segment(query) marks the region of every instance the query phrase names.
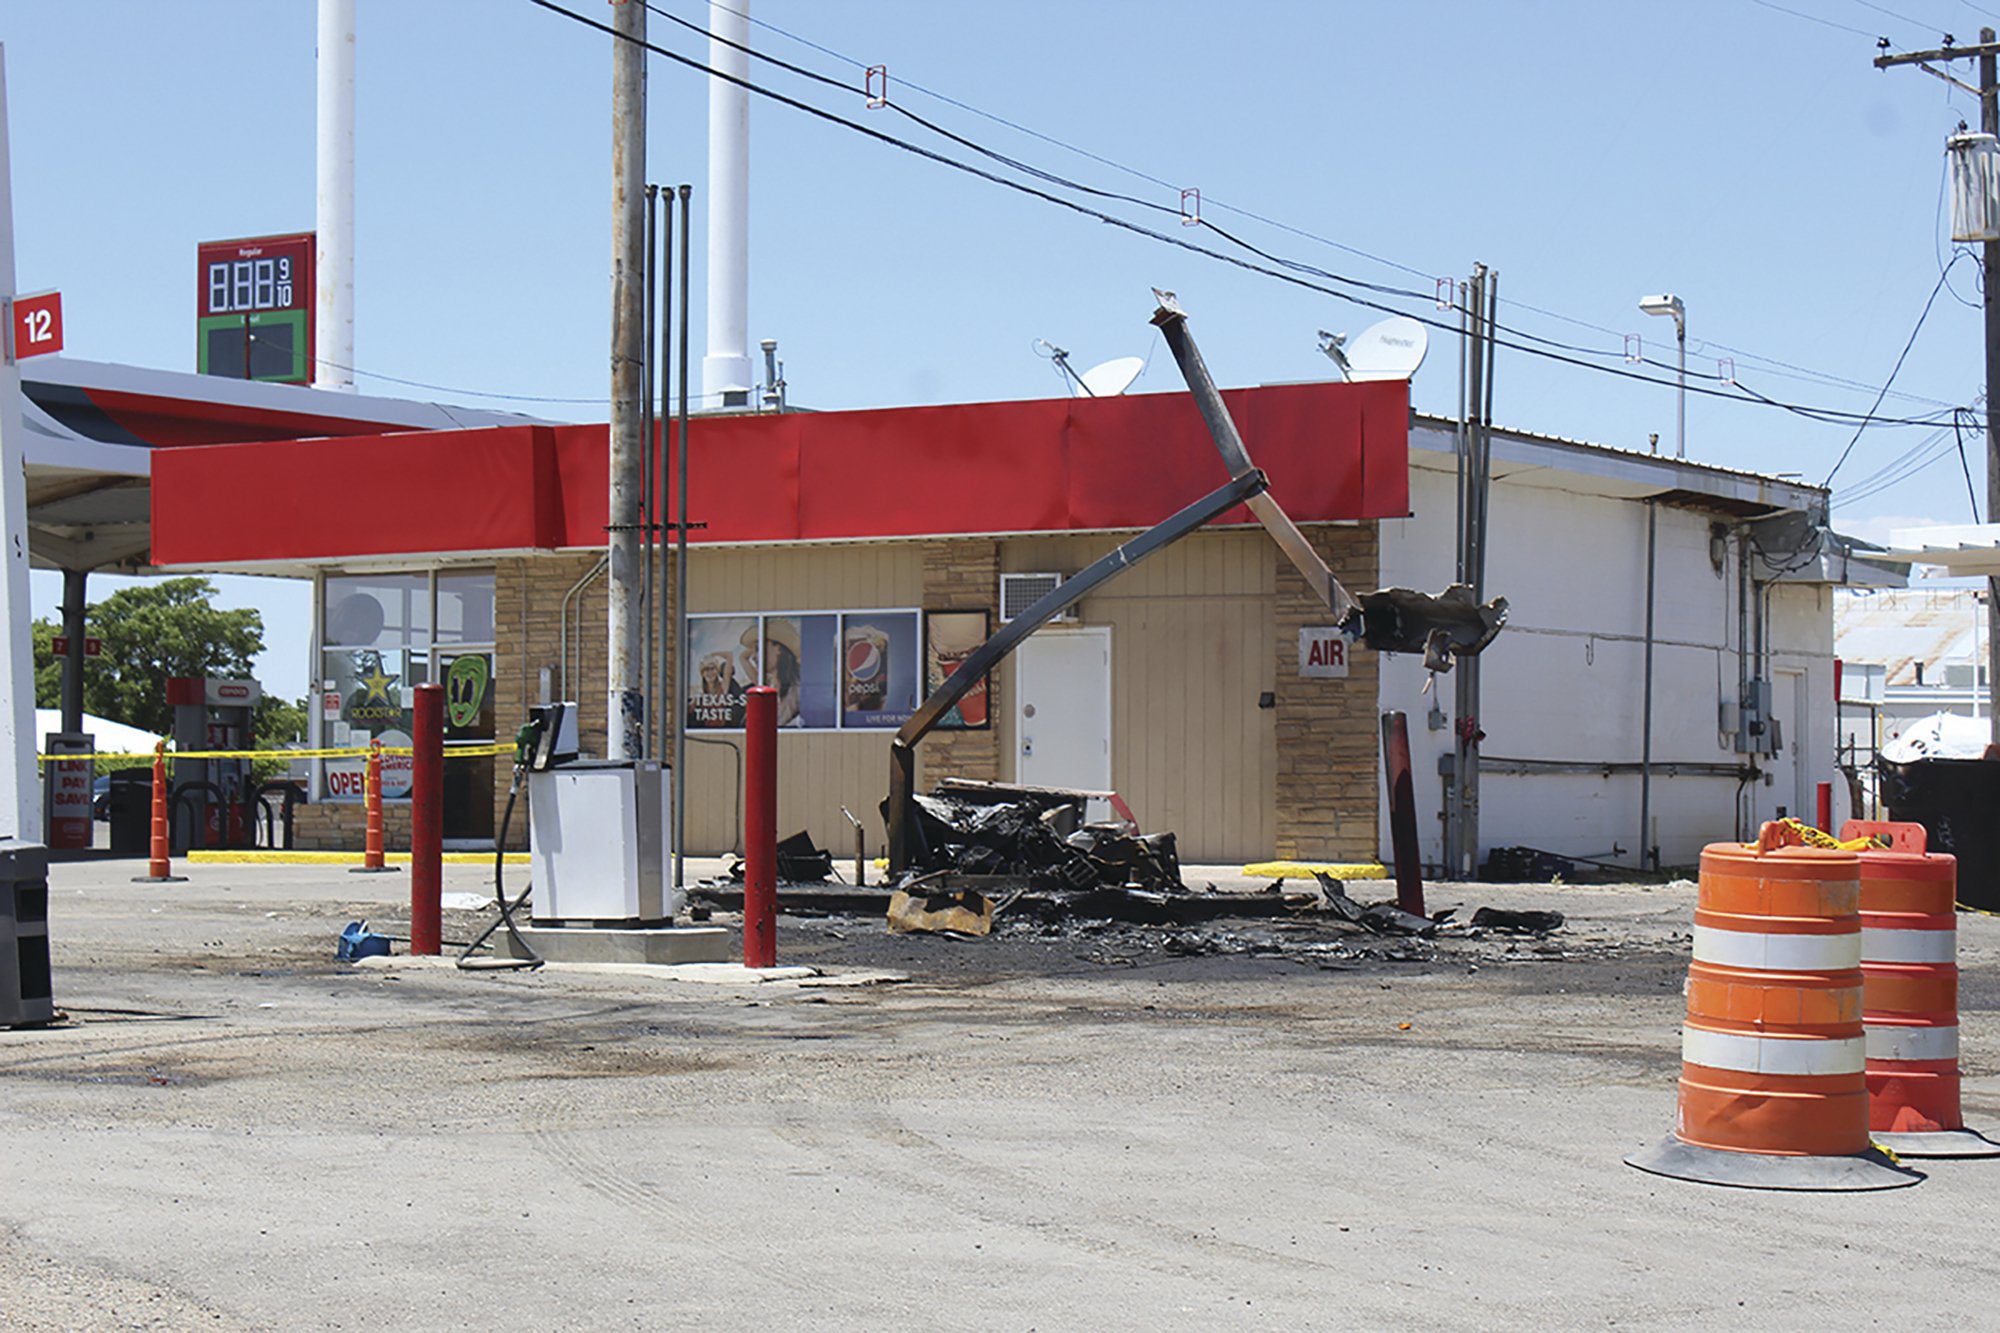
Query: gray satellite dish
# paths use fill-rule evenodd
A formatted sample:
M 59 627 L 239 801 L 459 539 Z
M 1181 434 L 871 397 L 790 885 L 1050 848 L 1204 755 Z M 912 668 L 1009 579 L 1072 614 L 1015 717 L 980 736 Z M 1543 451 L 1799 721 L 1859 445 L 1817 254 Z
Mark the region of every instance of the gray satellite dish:
M 1110 397 L 1122 395 L 1133 383 L 1144 368 L 1144 360 L 1134 355 L 1110 360 L 1093 367 L 1079 377 L 1078 382 L 1090 397 Z
M 1424 360 L 1428 347 L 1428 332 L 1420 322 L 1406 316 L 1393 316 L 1369 327 L 1350 342 L 1342 336 L 1322 333 L 1322 349 L 1339 367 L 1345 379 L 1351 382 L 1406 379 L 1411 377 Z

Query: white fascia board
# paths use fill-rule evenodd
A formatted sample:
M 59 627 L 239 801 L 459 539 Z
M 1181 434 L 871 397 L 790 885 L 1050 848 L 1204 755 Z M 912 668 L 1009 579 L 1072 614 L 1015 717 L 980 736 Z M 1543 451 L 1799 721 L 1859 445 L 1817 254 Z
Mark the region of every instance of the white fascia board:
M 1775 510 L 1811 511 L 1825 500 L 1823 489 L 1772 477 L 1717 468 L 1683 459 L 1641 454 L 1575 442 L 1521 436 L 1496 428 L 1492 435 L 1494 481 L 1543 486 L 1635 500 L 1666 491 L 1686 490 L 1726 500 L 1771 506 Z M 1448 471 L 1456 467 L 1457 433 L 1452 425 L 1418 418 L 1411 426 L 1411 466 Z

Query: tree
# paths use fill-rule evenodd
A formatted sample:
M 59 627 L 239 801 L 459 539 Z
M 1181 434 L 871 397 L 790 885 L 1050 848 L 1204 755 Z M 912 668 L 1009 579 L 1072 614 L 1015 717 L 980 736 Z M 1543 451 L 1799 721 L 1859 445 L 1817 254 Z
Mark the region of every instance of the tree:
M 264 648 L 261 614 L 255 609 L 221 610 L 210 603 L 217 590 L 206 578 L 187 576 L 125 587 L 87 608 L 86 616 L 92 635 L 102 641 L 102 657 L 85 660 L 84 707 L 87 712 L 164 735 L 171 732 L 172 711 L 165 698 L 165 681 L 175 677 L 249 677 L 253 658 Z M 42 619 L 34 624 L 37 706 L 59 707 L 61 663 L 53 658 L 51 641 L 59 629 L 53 622 Z

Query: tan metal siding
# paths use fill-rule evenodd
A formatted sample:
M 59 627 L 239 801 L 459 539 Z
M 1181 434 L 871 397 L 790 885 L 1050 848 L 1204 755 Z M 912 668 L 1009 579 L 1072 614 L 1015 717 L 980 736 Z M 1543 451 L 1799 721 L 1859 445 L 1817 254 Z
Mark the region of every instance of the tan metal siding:
M 691 613 L 738 613 L 920 607 L 923 583 L 921 547 L 910 543 L 793 549 L 694 551 L 689 563 L 689 605 Z M 883 839 L 879 807 L 887 789 L 889 732 L 779 734 L 779 836 L 806 829 L 821 846 L 833 850 L 844 863 L 851 861 L 854 835 L 839 811 L 843 803 L 865 822 L 870 855 L 881 854 Z M 724 733 L 711 738 L 728 744 L 699 743 L 691 732 L 688 757 L 687 833 L 690 853 L 700 855 L 740 850 L 740 737 Z
M 1146 829 L 1175 831 L 1183 858 L 1191 862 L 1242 862 L 1271 854 L 1276 773 L 1275 713 L 1257 708 L 1258 695 L 1275 687 L 1275 568 L 1272 547 L 1261 533 L 1204 533 L 1190 537 L 1109 581 L 1080 605 L 1082 622 L 1112 627 L 1113 781 Z M 1011 572 L 1050 570 L 1074 573 L 1119 544 L 1119 536 L 1011 539 L 1002 543 L 1001 569 Z M 1001 672 L 999 718 L 1003 775 L 1013 775 L 1015 701 L 1011 673 Z

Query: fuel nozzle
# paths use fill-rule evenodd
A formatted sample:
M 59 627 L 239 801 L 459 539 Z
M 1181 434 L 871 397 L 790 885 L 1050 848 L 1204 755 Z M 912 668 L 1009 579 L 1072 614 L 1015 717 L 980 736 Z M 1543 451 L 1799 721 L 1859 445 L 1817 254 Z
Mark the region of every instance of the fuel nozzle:
M 514 738 L 515 750 L 515 767 L 524 769 L 531 767 L 535 752 L 543 733 L 545 722 L 541 716 L 533 716 L 518 729 Z

